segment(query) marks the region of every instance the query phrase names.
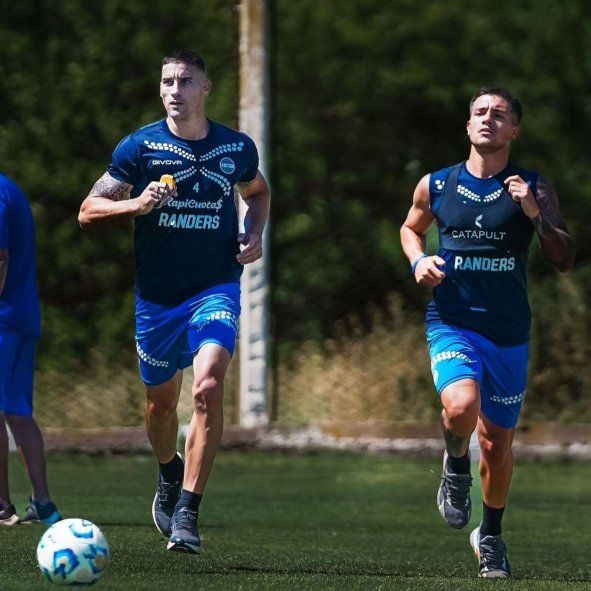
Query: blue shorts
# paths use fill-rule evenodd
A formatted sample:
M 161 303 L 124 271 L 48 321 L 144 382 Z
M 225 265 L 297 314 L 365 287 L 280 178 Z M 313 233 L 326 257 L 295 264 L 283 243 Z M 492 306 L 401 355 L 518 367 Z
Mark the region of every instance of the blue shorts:
M 240 283 L 227 283 L 207 290 L 174 307 L 158 305 L 136 297 L 136 345 L 142 380 L 148 385 L 162 384 L 172 378 L 176 372 L 191 365 L 193 357 L 205 343 L 217 344 L 227 349 L 232 356 L 234 350 L 240 313 Z
M 506 347 L 498 346 L 478 333 L 441 322 L 437 321 L 427 323 L 427 337 L 431 360 L 431 368 L 435 385 L 439 396 L 445 387 L 459 380 L 468 378 L 476 380 L 480 384 L 481 411 L 486 418 L 495 424 L 505 428 L 512 428 L 516 425 L 525 396 L 528 366 L 529 344 Z
M 32 400 L 33 394 L 35 355 L 38 338 L 0 330 L 0 410 L 7 414 L 26 416 L 32 416 L 33 410 Z

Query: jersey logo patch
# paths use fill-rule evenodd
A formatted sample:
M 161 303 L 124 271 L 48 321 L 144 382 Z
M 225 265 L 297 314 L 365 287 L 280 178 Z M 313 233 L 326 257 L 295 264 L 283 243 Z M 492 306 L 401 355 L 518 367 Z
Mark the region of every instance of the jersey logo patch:
M 475 220 L 475 224 L 478 228 L 482 228 L 482 224 L 480 223 L 482 219 L 483 215 L 481 214 L 477 216 Z
M 225 157 L 221 159 L 220 164 L 220 168 L 225 174 L 229 174 L 233 173 L 235 169 L 235 165 L 234 161 L 230 158 L 229 157 Z

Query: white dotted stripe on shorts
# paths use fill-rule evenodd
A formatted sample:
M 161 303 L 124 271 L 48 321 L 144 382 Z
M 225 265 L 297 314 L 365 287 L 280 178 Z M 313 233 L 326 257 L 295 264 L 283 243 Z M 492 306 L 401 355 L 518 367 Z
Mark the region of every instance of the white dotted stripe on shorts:
M 508 406 L 519 403 L 523 402 L 525 397 L 526 391 L 524 391 L 516 395 L 505 397 L 496 396 L 494 395 L 490 396 L 490 400 L 494 402 L 500 403 Z
M 219 320 L 223 322 L 228 325 L 236 331 L 238 330 L 238 321 L 235 315 L 228 311 L 218 311 L 210 314 L 198 324 L 194 326 L 197 330 L 201 330 L 214 321 Z
M 469 363 L 474 363 L 474 361 L 464 354 L 458 351 L 445 351 L 439 353 L 435 355 L 431 361 L 431 370 L 441 361 L 448 360 L 456 358 L 460 359 Z
M 149 365 L 156 367 L 166 368 L 170 365 L 168 361 L 163 361 L 157 360 L 152 357 L 144 351 L 141 347 L 137 341 L 136 344 L 136 348 L 138 356 L 140 359 Z

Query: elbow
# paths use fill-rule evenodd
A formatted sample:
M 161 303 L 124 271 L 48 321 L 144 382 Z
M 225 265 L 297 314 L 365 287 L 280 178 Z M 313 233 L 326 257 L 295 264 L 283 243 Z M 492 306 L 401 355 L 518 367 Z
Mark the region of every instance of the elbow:
M 81 211 L 78 216 L 78 223 L 79 225 L 82 230 L 86 230 L 89 226 L 89 222 L 86 215 Z
M 83 204 L 80 209 L 78 216 L 78 224 L 82 230 L 86 230 L 90 227 L 91 223 L 91 216 L 89 215 L 88 208 Z

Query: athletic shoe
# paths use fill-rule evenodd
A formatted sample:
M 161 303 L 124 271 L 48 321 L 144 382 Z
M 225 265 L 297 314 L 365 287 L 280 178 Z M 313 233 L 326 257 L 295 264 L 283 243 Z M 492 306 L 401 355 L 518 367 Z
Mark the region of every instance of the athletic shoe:
M 167 545 L 168 550 L 199 554 L 201 550 L 201 544 L 197 524 L 198 512 L 183 506 L 175 510 L 171 523 L 172 531 L 169 542 Z
M 56 505 L 52 502 L 40 502 L 30 499 L 30 502 L 24 514 L 20 519 L 20 523 L 24 525 L 39 523 L 46 525 L 51 525 L 61 520 L 62 518 L 57 509 Z
M 19 518 L 16 512 L 14 505 L 10 504 L 8 505 L 4 505 L 0 510 L 0 525 L 11 526 L 19 523 Z
M 154 523 L 157 529 L 167 540 L 171 534 L 171 521 L 175 507 L 180 497 L 182 487 L 184 472 L 184 461 L 183 463 L 183 470 L 176 481 L 172 482 L 165 481 L 159 472 L 157 490 L 153 501 L 152 510 L 152 514 Z M 177 452 L 177 455 L 183 460 L 181 454 Z
M 511 574 L 511 567 L 508 560 L 506 547 L 500 535 L 495 536 L 489 535 L 480 537 L 480 528 L 478 527 L 470 534 L 470 543 L 479 561 L 479 569 L 478 576 L 485 578 L 510 578 Z
M 470 474 L 459 474 L 453 472 L 447 460 L 449 455 L 445 452 L 443 458 L 443 471 L 437 497 L 437 503 L 440 514 L 449 526 L 457 529 L 461 529 L 469 522 L 471 515 L 470 487 L 472 486 L 472 478 Z

